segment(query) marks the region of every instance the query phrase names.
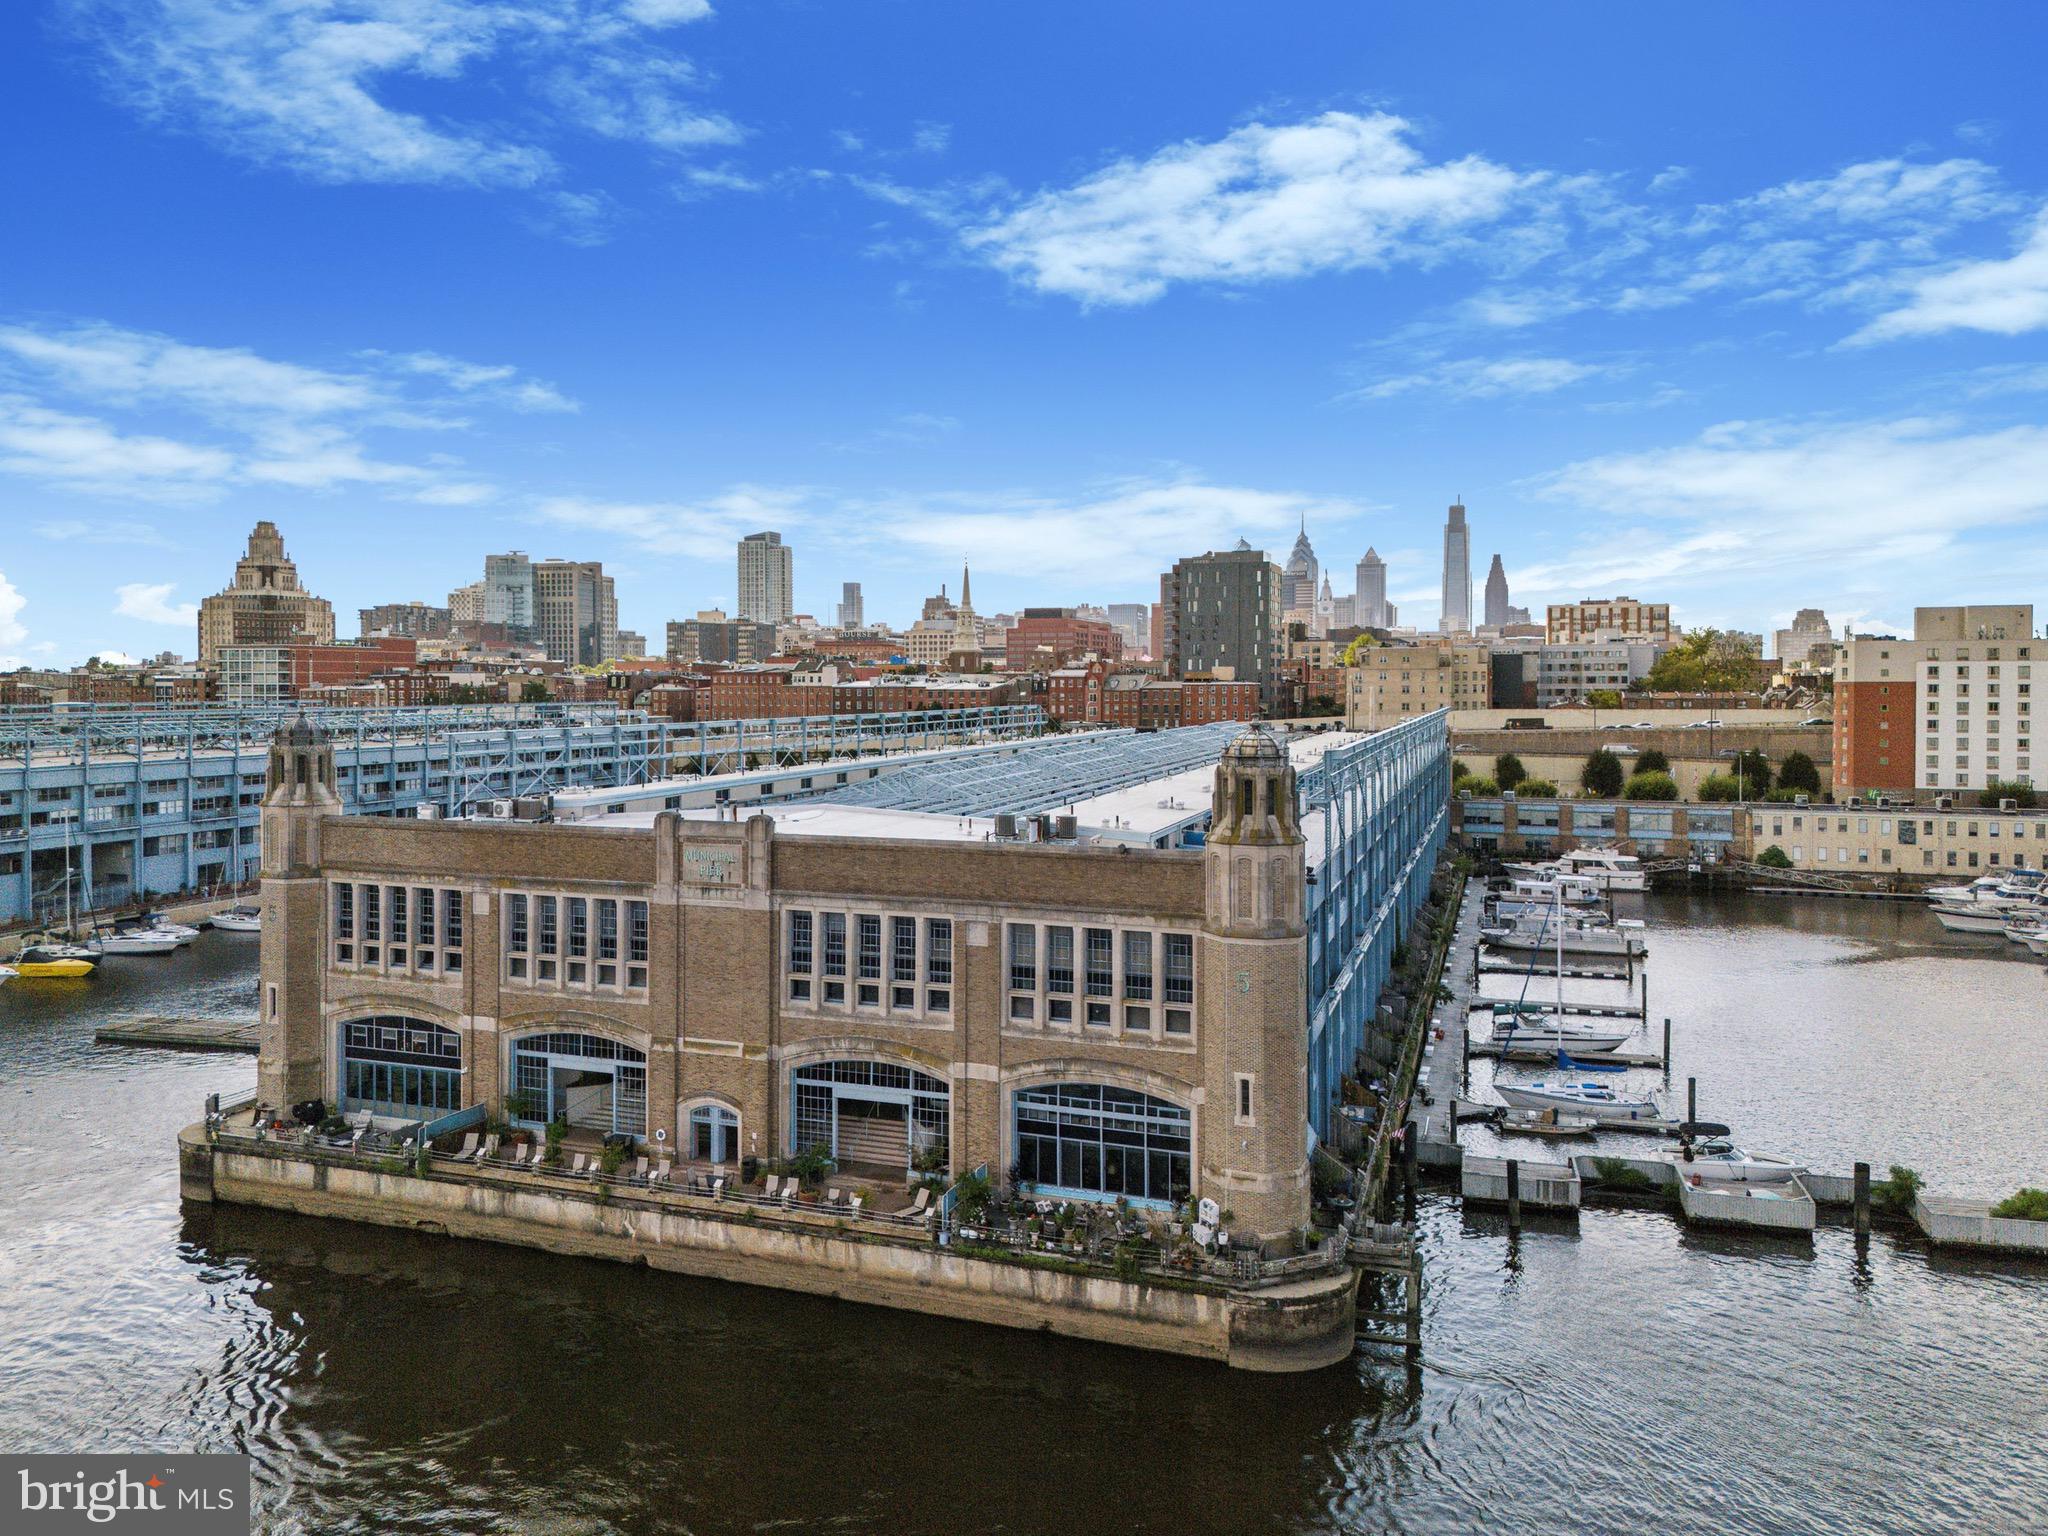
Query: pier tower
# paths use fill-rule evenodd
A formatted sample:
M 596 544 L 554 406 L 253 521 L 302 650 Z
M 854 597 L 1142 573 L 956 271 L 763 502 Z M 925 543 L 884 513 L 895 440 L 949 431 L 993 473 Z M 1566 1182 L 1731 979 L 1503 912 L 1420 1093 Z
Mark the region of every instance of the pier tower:
M 1226 745 L 1215 772 L 1211 824 L 1207 835 L 1201 973 L 1205 1041 L 1200 1191 L 1234 1214 L 1232 1226 L 1273 1240 L 1308 1221 L 1310 1187 L 1306 1131 L 1307 1061 L 1305 847 L 1298 820 L 1295 771 L 1277 738 L 1256 726 Z
M 326 735 L 302 714 L 273 734 L 269 750 L 267 791 L 260 812 L 261 907 L 258 1092 L 260 1100 L 278 1111 L 324 1094 L 324 1047 L 321 998 L 325 938 L 320 840 L 323 819 L 343 810 L 336 787 L 334 751 Z

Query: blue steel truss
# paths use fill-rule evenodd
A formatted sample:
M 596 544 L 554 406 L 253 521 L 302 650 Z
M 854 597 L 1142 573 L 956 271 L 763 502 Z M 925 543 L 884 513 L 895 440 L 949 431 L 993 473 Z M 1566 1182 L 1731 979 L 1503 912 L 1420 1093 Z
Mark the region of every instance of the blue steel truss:
M 1311 1123 L 1318 1138 L 1329 1139 L 1339 1080 L 1353 1069 L 1392 966 L 1394 949 L 1408 934 L 1428 892 L 1436 859 L 1448 836 L 1450 772 L 1447 711 L 1437 711 L 1328 752 L 1301 780 L 1303 810 L 1312 836 L 1320 835 L 1308 894 L 1309 1098 Z

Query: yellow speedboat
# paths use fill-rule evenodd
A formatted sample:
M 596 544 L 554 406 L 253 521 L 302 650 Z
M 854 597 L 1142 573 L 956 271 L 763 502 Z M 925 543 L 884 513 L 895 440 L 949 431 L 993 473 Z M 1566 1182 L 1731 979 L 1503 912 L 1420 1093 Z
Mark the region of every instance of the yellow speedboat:
M 31 946 L 22 950 L 10 963 L 19 977 L 26 979 L 72 979 L 86 977 L 94 972 L 97 963 L 94 959 L 38 946 Z

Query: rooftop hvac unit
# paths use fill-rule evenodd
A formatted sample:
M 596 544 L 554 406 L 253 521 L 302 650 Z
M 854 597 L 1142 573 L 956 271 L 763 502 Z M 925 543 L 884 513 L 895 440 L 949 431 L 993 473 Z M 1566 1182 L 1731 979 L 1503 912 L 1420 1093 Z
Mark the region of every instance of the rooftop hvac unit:
M 999 813 L 994 817 L 996 839 L 1007 840 L 1016 840 L 1019 836 L 1019 824 L 1018 817 L 1011 813 Z
M 508 799 L 495 799 L 487 803 L 487 813 L 490 817 L 498 819 L 511 819 L 515 813 L 515 801 Z
M 417 805 L 414 812 L 417 819 L 428 820 L 438 819 L 441 814 L 441 808 L 437 805 L 426 801 Z
M 1078 836 L 1078 818 L 1073 815 L 1061 815 L 1054 818 L 1053 824 L 1055 837 L 1066 842 L 1076 840 Z
M 1935 805 L 1938 810 L 1948 810 L 1953 808 L 1954 802 L 1953 797 L 1948 795 L 1936 796 Z
M 2001 798 L 1999 802 L 1999 811 L 2004 812 L 2012 812 L 2018 810 L 2018 803 L 2016 798 Z

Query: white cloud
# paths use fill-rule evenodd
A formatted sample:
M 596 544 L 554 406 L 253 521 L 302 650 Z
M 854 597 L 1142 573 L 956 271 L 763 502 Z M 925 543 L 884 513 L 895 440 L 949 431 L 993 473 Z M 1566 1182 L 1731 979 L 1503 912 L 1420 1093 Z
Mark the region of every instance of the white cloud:
M 27 628 L 19 621 L 27 601 L 19 590 L 11 584 L 4 572 L 0 572 L 0 668 L 13 669 L 27 664 L 19 655 L 8 654 L 5 648 L 23 646 L 27 639 Z
M 1940 579 L 1941 565 L 1974 538 L 2022 536 L 2048 518 L 2048 426 L 1977 430 L 1940 417 L 1847 423 L 1731 422 L 1678 446 L 1611 454 L 1579 461 L 1537 482 L 1539 495 L 1601 515 L 1580 546 L 1519 574 L 1518 587 L 1553 595 L 1564 588 L 1665 584 L 1684 591 L 1737 577 L 1751 583 L 1813 580 L 1814 561 L 1825 561 L 1829 581 L 1862 570 L 1893 580 L 1906 569 L 1920 582 Z
M 117 601 L 114 612 L 119 616 L 154 624 L 189 627 L 196 622 L 199 607 L 194 603 L 173 604 L 170 600 L 175 584 L 128 583 L 120 586 L 116 592 Z
M 172 542 L 152 525 L 126 520 L 96 518 L 92 519 L 56 519 L 39 523 L 34 530 L 39 536 L 53 541 L 98 544 L 172 547 Z
M 2001 187 L 1996 169 L 1974 159 L 1958 158 L 1932 163 L 1891 158 L 1851 164 L 1826 177 L 1788 182 L 1741 200 L 1734 208 L 1748 217 L 1826 219 L 1849 223 L 1911 222 L 1940 228 L 2006 213 L 2013 207 L 2011 195 Z
M 671 91 L 693 79 L 690 67 L 650 34 L 710 16 L 707 0 L 237 0 L 67 0 L 72 24 L 100 53 L 109 88 L 154 121 L 197 133 L 233 155 L 324 181 L 535 187 L 558 177 L 559 161 L 544 141 L 554 126 L 507 109 L 497 121 L 466 118 L 439 105 L 455 82 L 514 98 L 522 86 L 554 105 L 572 126 L 664 147 L 727 141 L 736 130 L 725 119 L 684 108 Z
M 1374 400 L 1421 392 L 1441 394 L 1455 400 L 1495 399 L 1505 396 L 1547 394 L 1579 382 L 1617 371 L 1609 365 L 1580 363 L 1563 358 L 1526 356 L 1495 359 L 1472 358 L 1449 360 L 1417 372 L 1380 378 L 1345 393 L 1341 398 L 1352 400 Z
M 1124 159 L 1069 187 L 1040 192 L 998 215 L 961 230 L 966 247 L 1037 290 L 1074 296 L 1086 303 L 1135 304 L 1157 299 L 1174 282 L 1245 284 L 1362 267 L 1434 261 L 1460 232 L 1498 218 L 1531 179 L 1477 156 L 1432 163 L 1410 144 L 1408 123 L 1390 115 L 1332 112 L 1291 125 L 1248 124 L 1215 141 L 1171 145 L 1142 161 Z
M 691 503 L 606 501 L 580 497 L 555 497 L 542 500 L 535 509 L 540 520 L 560 526 L 615 535 L 651 553 L 725 563 L 733 560 L 736 541 L 745 534 L 771 528 L 785 530 L 804 522 L 810 493 L 800 488 L 779 488 L 742 484 L 704 501 Z
M 457 479 L 458 461 L 437 456 L 418 464 L 372 453 L 366 438 L 376 431 L 454 430 L 469 425 L 447 409 L 489 406 L 525 413 L 575 411 L 578 405 L 553 385 L 503 364 L 481 365 L 431 351 L 362 353 L 351 369 L 320 368 L 268 359 L 242 348 L 208 347 L 94 321 L 69 327 L 0 326 L 0 381 L 23 386 L 0 395 L 0 469 L 65 487 L 160 500 L 205 500 L 238 483 L 316 490 L 361 483 L 445 505 L 472 504 L 494 493 Z M 166 411 L 186 418 L 175 435 L 155 429 Z M 146 419 L 147 431 L 108 419 L 110 413 Z
M 1967 262 L 1911 280 L 1907 303 L 1878 317 L 1848 339 L 1855 344 L 1964 329 L 2010 336 L 2048 327 L 2048 211 L 2037 217 L 2021 248 L 2009 258 Z
M 920 154 L 937 155 L 945 153 L 950 145 L 952 129 L 950 124 L 928 121 L 924 121 L 917 124 L 912 136 L 911 145 L 912 151 Z

